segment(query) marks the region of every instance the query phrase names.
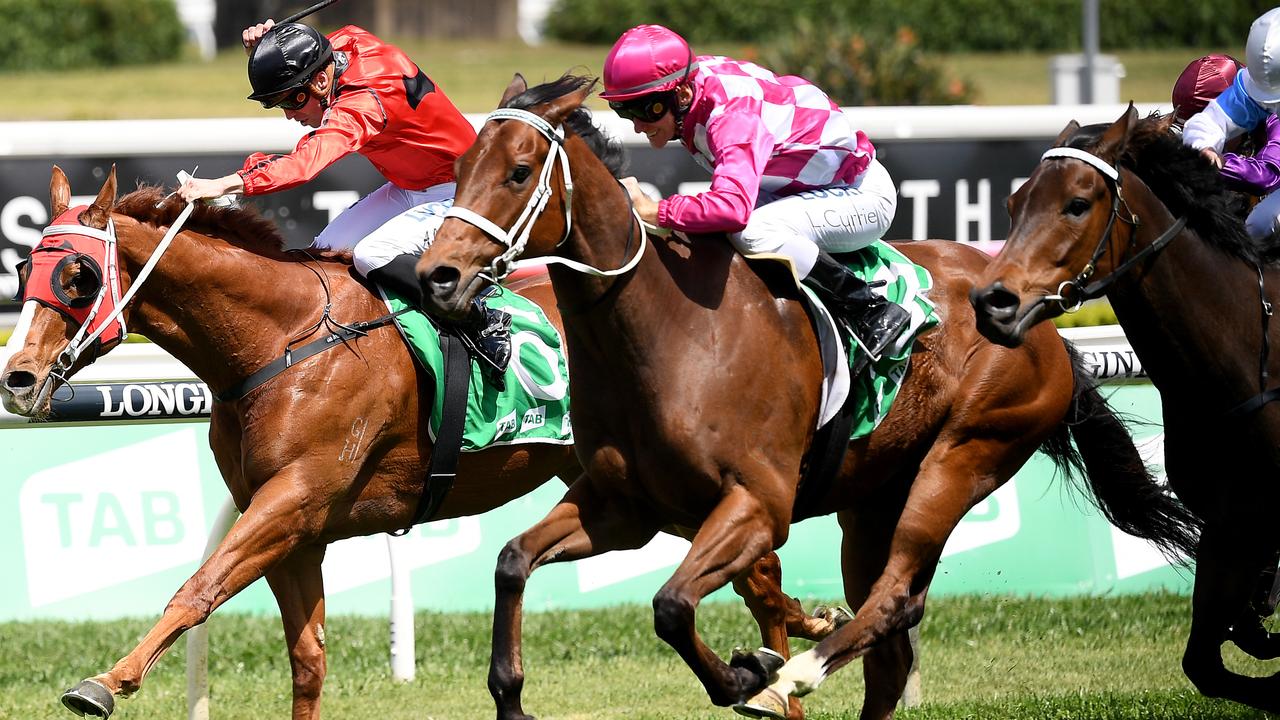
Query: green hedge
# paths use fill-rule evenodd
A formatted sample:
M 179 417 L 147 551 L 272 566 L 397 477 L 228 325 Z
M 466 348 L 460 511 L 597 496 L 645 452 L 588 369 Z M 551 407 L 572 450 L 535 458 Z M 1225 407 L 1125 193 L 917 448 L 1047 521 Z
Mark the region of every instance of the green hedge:
M 174 0 L 0 0 L 0 71 L 57 70 L 75 68 L 135 64 L 175 59 L 182 50 L 185 32 L 178 18 Z
M 988 51 L 1079 51 L 1081 44 L 1082 9 L 1080 0 L 864 0 L 834 3 L 829 0 L 739 0 L 731 3 L 696 0 L 557 0 L 547 19 L 546 32 L 553 37 L 568 41 L 612 44 L 625 29 L 640 23 L 666 24 L 694 43 L 731 41 L 761 44 L 794 28 L 799 16 L 828 27 L 842 25 L 865 35 L 894 33 L 900 27 L 912 28 L 924 48 L 932 52 Z M 1241 0 L 1100 0 L 1101 43 L 1104 49 L 1185 47 L 1242 48 L 1251 22 L 1266 7 Z

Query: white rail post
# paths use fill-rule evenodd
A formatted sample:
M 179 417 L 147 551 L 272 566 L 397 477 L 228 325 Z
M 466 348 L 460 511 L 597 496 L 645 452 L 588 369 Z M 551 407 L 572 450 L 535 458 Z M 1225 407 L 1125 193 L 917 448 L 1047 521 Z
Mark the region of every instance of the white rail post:
M 410 582 L 410 573 L 407 564 L 400 561 L 397 555 L 397 548 L 400 538 L 387 534 L 387 545 L 391 584 L 391 593 L 389 629 L 390 639 L 390 661 L 393 679 L 403 682 L 413 681 L 415 677 L 415 654 L 414 607 Z
M 188 720 L 209 720 L 208 652 L 209 644 L 207 623 L 203 623 L 187 631 L 187 682 Z M 220 510 L 211 529 L 202 558 L 202 562 L 207 559 L 225 536 L 239 515 L 238 511 L 232 500 L 228 498 Z

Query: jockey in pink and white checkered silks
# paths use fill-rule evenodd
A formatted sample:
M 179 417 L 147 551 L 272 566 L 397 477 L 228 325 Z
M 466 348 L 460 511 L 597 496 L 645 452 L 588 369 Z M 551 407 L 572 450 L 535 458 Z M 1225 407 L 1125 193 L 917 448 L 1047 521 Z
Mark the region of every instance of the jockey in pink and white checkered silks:
M 890 227 L 896 208 L 896 188 L 867 138 L 823 91 L 800 77 L 778 75 L 755 64 L 717 56 L 695 56 L 683 37 L 660 25 L 641 25 L 624 32 L 605 60 L 603 98 L 657 149 L 677 139 L 712 176 L 711 188 L 695 195 L 673 195 L 654 204 L 631 182 L 633 200 L 643 219 L 657 226 L 692 233 L 724 233 L 744 255 L 779 254 L 789 257 L 802 278 L 852 330 L 873 358 L 907 325 L 908 312 L 886 301 L 828 253 L 853 252 L 879 240 Z

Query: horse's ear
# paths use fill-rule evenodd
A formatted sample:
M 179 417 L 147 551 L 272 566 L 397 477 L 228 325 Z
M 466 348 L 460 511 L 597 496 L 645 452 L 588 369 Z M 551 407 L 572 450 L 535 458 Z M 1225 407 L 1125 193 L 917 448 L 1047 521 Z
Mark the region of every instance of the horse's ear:
M 1157 134 L 1167 134 L 1171 133 L 1177 118 L 1174 113 L 1168 113 L 1157 118 L 1155 127 Z
M 575 110 L 582 106 L 596 86 L 594 78 L 586 78 L 576 90 L 553 100 L 545 105 L 546 109 L 542 112 L 542 116 L 553 125 L 560 125 Z
M 1081 125 L 1074 119 L 1068 123 L 1052 143 L 1051 147 L 1057 147 L 1064 146 L 1079 129 Z
M 524 92 L 528 89 L 527 82 L 521 73 L 515 73 L 511 81 L 505 90 L 498 106 L 499 108 L 506 107 L 511 99 Z
M 50 185 L 50 194 L 52 217 L 56 218 L 62 215 L 69 206 L 71 193 L 68 180 L 63 170 L 55 164 L 52 169 L 52 175 Z
M 1138 120 L 1138 111 L 1131 102 L 1123 115 L 1105 131 L 1095 147 L 1094 154 L 1106 161 L 1116 164 L 1122 155 L 1130 135 Z
M 116 169 L 113 163 L 107 178 L 94 201 L 85 212 L 80 215 L 80 221 L 83 225 L 105 230 L 111 209 L 115 205 L 116 193 Z

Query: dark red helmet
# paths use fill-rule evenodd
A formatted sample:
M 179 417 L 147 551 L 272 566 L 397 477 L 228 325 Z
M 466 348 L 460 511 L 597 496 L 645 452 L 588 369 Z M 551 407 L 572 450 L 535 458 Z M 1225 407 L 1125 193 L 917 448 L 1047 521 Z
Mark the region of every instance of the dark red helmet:
M 1183 122 L 1205 109 L 1208 103 L 1230 87 L 1242 65 L 1233 57 L 1223 54 L 1212 54 L 1200 58 L 1189 64 L 1176 81 L 1172 93 L 1172 102 L 1176 119 Z

